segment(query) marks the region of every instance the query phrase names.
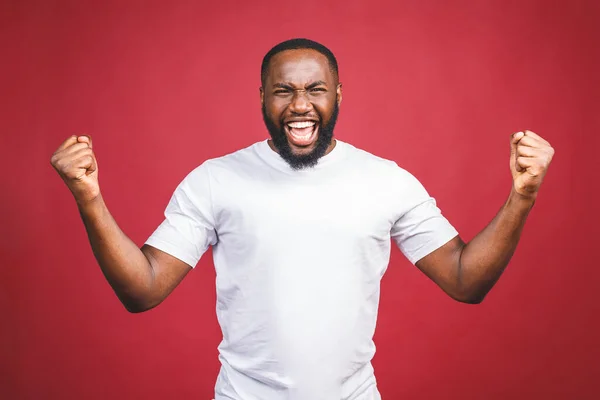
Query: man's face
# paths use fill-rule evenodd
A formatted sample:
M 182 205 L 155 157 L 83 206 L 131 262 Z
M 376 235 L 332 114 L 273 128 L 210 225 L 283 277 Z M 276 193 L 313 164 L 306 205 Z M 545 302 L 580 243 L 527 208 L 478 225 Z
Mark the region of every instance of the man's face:
M 287 50 L 277 54 L 271 59 L 264 85 L 261 89 L 261 97 L 263 117 L 272 139 L 273 148 L 295 169 L 299 169 L 314 166 L 320 158 L 333 148 L 333 132 L 341 99 L 341 87 L 335 74 L 331 71 L 327 58 L 319 52 L 309 49 L 299 49 L 297 50 Z

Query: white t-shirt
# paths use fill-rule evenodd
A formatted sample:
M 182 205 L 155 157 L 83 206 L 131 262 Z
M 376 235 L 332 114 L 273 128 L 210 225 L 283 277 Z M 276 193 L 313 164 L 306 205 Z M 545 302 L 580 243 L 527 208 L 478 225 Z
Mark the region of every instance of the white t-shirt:
M 264 140 L 229 155 L 207 161 L 190 173 L 176 189 L 165 211 L 166 219 L 146 242 L 194 267 L 211 244 L 216 271 L 217 315 L 223 334 L 219 349 L 221 367 L 215 388 L 216 400 L 322 400 L 380 400 L 371 363 L 376 348 L 372 340 L 376 324 L 381 279 L 388 265 L 392 240 L 396 242 L 403 254 L 413 263 L 451 240 L 457 233 L 416 178 L 392 162 L 375 156 L 341 141 L 311 169 L 295 171 Z

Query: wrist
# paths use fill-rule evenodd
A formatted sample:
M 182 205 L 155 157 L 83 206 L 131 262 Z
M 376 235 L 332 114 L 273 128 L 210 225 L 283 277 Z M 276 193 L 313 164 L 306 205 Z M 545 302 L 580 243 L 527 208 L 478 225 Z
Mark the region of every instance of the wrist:
M 525 195 L 520 193 L 516 191 L 514 187 L 511 190 L 509 197 L 507 201 L 507 206 L 514 206 L 520 208 L 526 209 L 528 210 L 532 208 L 535 203 L 537 196 L 537 192 Z
M 92 198 L 86 199 L 75 199 L 80 213 L 83 215 L 91 215 L 95 213 L 104 207 L 104 202 L 101 194 L 100 193 Z

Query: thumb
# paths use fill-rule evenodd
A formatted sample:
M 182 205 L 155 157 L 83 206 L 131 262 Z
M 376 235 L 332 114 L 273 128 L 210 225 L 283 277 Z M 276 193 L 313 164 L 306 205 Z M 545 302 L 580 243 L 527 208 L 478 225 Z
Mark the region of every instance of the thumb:
M 79 135 L 77 139 L 79 143 L 87 143 L 90 148 L 92 148 L 92 140 L 91 136 L 86 134 L 87 135 Z
M 514 169 L 518 172 L 522 172 L 524 170 L 517 162 L 517 146 L 519 141 L 525 136 L 524 132 L 519 131 L 513 134 L 511 138 L 511 150 L 510 155 L 511 169 L 515 168 Z

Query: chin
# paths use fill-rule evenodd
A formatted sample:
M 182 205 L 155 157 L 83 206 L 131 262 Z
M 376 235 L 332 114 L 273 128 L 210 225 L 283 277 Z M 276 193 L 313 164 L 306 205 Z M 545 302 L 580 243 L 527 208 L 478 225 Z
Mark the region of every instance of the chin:
M 288 143 L 291 150 L 293 154 L 300 156 L 309 154 L 314 151 L 317 145 L 317 141 L 315 138 L 315 141 L 309 145 L 305 146 L 298 146 L 296 145 L 288 139 Z

